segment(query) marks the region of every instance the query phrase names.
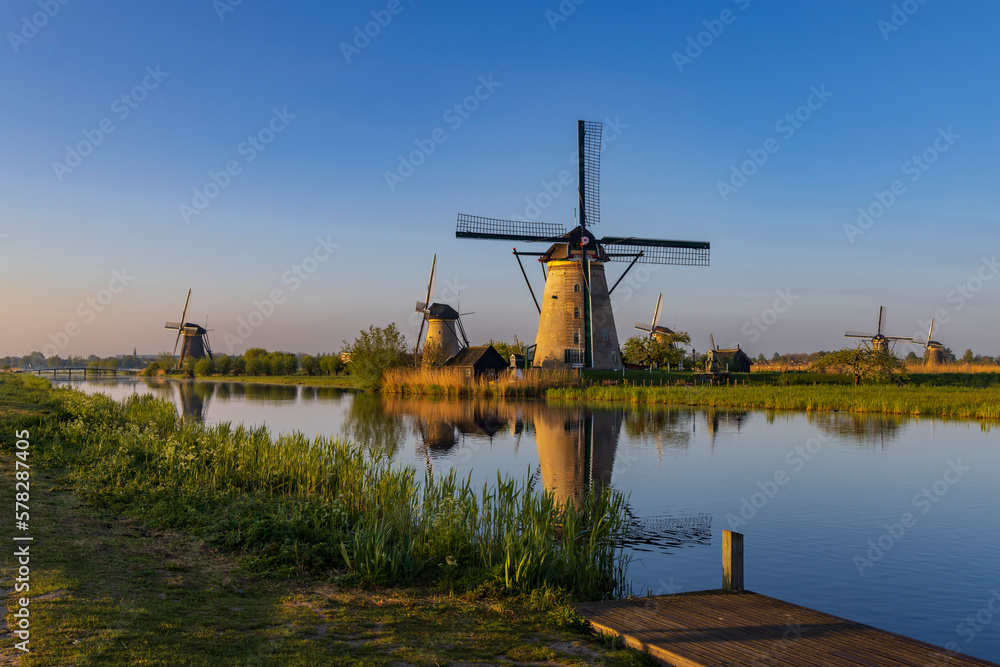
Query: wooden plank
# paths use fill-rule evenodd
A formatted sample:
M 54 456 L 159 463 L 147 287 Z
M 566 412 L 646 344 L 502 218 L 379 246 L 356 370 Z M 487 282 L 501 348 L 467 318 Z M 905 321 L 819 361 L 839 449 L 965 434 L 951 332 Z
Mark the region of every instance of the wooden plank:
M 664 664 L 685 667 L 707 667 L 755 664 L 794 667 L 801 665 L 827 665 L 831 667 L 924 667 L 942 665 L 953 667 L 985 667 L 995 663 L 947 652 L 942 648 L 821 612 L 750 592 L 702 591 L 693 593 L 580 604 L 578 610 L 598 632 L 620 636 L 628 646 L 647 652 Z

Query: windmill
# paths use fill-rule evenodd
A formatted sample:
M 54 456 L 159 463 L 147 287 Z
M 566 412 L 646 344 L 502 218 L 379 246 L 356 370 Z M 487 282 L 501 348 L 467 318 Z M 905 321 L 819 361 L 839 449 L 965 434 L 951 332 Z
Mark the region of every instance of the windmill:
M 546 252 L 513 251 L 527 282 L 520 256 L 536 256 L 547 270 L 543 303 L 539 305 L 529 282 L 528 287 L 540 315 L 533 366 L 546 368 L 620 369 L 619 347 L 610 298 L 611 293 L 636 263 L 708 266 L 710 243 L 610 236 L 598 239 L 593 236 L 590 227 L 600 222 L 599 194 L 602 123 L 580 120 L 577 127 L 578 165 L 579 225 L 568 232 L 561 224 L 504 220 L 459 214 L 455 237 L 513 241 L 553 243 Z M 604 269 L 606 262 L 630 262 L 620 279 L 609 289 Z
M 879 311 L 878 328 L 876 334 L 858 332 L 854 331 L 845 331 L 845 337 L 868 339 L 865 344 L 870 346 L 873 351 L 880 352 L 888 352 L 893 344 L 897 341 L 913 341 L 913 337 L 887 336 L 884 334 L 885 322 L 885 307 L 881 306 Z
M 424 326 L 427 325 L 427 335 L 424 341 L 424 351 L 434 350 L 435 358 L 439 356 L 441 363 L 451 357 L 469 344 L 461 319 L 461 314 L 454 308 L 446 304 L 438 303 L 431 303 L 436 275 L 436 253 L 433 259 L 425 300 L 416 303 L 415 311 L 423 315 L 415 349 L 419 349 L 420 342 L 423 337 Z
M 665 339 L 667 335 L 676 333 L 667 327 L 659 326 L 657 324 L 661 310 L 662 296 L 661 292 L 658 297 L 651 324 L 647 324 L 636 322 L 635 327 L 637 330 L 649 332 L 650 338 L 655 338 L 661 341 Z
M 189 289 L 180 322 L 165 322 L 165 329 L 177 330 L 178 332 L 173 352 L 176 356 L 178 344 L 183 341 L 177 367 L 182 369 L 185 358 L 199 359 L 206 356 L 213 358 L 207 334 L 209 330 L 199 325 L 187 322 L 186 318 L 192 290 Z
M 943 364 L 945 360 L 945 346 L 932 338 L 935 326 L 935 320 L 931 319 L 926 341 L 913 341 L 914 344 L 920 344 L 924 345 L 923 362 L 925 366 L 930 366 Z

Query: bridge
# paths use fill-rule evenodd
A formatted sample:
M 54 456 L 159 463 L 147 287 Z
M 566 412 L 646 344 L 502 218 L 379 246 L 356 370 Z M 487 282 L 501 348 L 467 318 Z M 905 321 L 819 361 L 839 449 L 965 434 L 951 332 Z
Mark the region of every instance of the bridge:
M 74 372 L 78 373 L 82 373 L 85 379 L 89 374 L 93 376 L 105 376 L 109 374 L 114 378 L 120 373 L 126 375 L 134 375 L 139 373 L 144 369 L 126 368 L 93 368 L 92 367 L 64 367 L 40 369 L 33 369 L 28 372 L 38 375 L 43 375 L 47 373 L 51 373 L 53 377 L 60 374 L 67 374 L 70 380 Z

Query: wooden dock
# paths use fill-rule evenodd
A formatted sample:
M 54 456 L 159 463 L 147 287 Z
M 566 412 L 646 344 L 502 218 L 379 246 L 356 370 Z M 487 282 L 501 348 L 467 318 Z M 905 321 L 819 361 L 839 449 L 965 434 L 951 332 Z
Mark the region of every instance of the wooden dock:
M 770 665 L 781 667 L 812 665 L 828 667 L 947 667 L 997 666 L 991 662 L 952 653 L 930 644 L 759 594 L 743 591 L 742 535 L 724 530 L 724 589 L 612 601 L 584 603 L 578 606 L 579 613 L 589 620 L 595 632 L 621 637 L 628 646 L 648 653 L 663 664 L 682 667 L 700 667 Z
M 949 653 L 945 649 L 889 632 L 751 592 L 729 592 L 719 590 L 582 604 L 578 609 L 598 633 L 621 636 L 628 646 L 648 653 L 666 665 L 693 667 L 769 665 L 788 667 L 806 665 L 824 666 L 956 667 L 996 665 L 991 662 Z

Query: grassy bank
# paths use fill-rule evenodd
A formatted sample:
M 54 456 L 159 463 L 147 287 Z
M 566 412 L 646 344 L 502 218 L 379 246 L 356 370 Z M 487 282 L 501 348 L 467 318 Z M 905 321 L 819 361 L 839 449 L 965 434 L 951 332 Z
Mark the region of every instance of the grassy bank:
M 635 664 L 635 654 L 613 651 L 579 634 L 579 621 L 566 603 L 568 597 L 600 597 L 617 588 L 625 562 L 614 545 L 625 529 L 623 498 L 611 495 L 576 508 L 560 507 L 526 481 L 502 480 L 479 490 L 452 477 L 420 480 L 413 469 L 393 466 L 376 452 L 369 457 L 338 441 L 274 438 L 262 429 L 209 428 L 180 422 L 170 404 L 144 396 L 117 403 L 103 397 L 50 389 L 46 380 L 22 377 L 0 379 L 0 426 L 5 434 L 24 427 L 31 431 L 33 529 L 38 526 L 37 548 L 45 550 L 32 581 L 33 615 L 46 629 L 23 664 L 170 664 L 180 652 L 204 663 L 303 664 L 388 664 L 393 660 L 426 663 L 462 659 L 559 660 L 559 664 Z M 3 455 L 10 464 L 12 442 L 5 437 Z M 14 482 L 4 475 L 4 490 Z
M 522 398 L 541 398 L 551 388 L 579 385 L 579 377 L 575 372 L 529 370 L 524 372 L 522 377 L 514 382 L 508 379 L 491 380 L 484 377 L 469 378 L 464 370 L 453 368 L 394 368 L 386 371 L 381 382 L 381 393 L 387 395 L 449 397 Z
M 546 398 L 559 400 L 612 401 L 642 404 L 666 404 L 772 410 L 811 410 L 931 416 L 971 419 L 1000 419 L 1000 387 L 979 388 L 936 386 L 863 386 L 859 387 L 832 385 L 806 386 L 797 385 L 783 386 L 764 385 L 708 387 L 628 386 L 592 386 L 584 388 L 550 389 Z

